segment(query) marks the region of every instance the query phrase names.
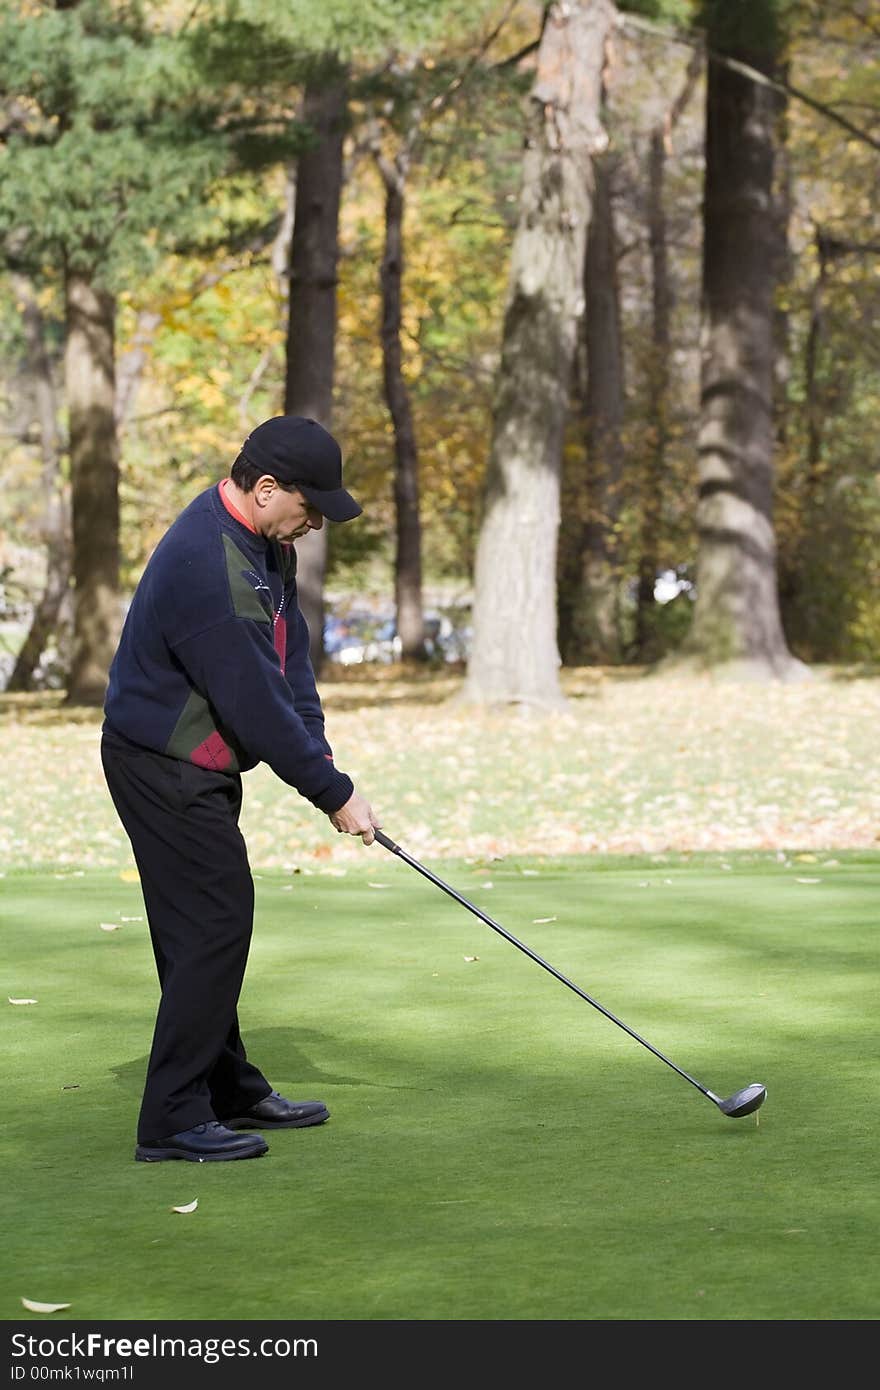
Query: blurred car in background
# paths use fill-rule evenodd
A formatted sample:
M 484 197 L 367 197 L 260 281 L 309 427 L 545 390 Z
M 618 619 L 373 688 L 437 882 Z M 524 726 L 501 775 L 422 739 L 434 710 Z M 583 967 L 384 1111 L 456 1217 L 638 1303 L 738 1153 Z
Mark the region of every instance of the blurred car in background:
M 394 615 L 378 615 L 362 610 L 352 609 L 344 612 L 328 612 L 324 626 L 324 650 L 328 659 L 346 665 L 374 662 L 389 664 L 401 659 L 401 644 Z M 466 661 L 470 628 L 456 623 L 449 615 L 435 610 L 427 610 L 424 615 L 426 651 L 429 658 L 451 662 Z

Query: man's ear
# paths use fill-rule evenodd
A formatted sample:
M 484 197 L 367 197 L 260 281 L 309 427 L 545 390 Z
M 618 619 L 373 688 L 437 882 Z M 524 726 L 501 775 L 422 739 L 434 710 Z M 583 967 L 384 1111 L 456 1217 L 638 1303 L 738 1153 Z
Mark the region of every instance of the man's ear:
M 258 506 L 264 506 L 270 500 L 278 486 L 277 481 L 270 475 L 263 475 L 258 480 L 253 490 L 255 501 Z

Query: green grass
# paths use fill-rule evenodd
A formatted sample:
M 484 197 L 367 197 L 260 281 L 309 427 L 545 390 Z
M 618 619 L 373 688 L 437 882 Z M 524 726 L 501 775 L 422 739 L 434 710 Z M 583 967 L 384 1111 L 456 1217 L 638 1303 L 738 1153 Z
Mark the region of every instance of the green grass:
M 796 862 L 766 854 L 657 859 L 581 857 L 425 862 L 718 1095 L 763 1080 L 769 1097 L 759 1116 L 731 1122 L 681 1078 L 492 931 L 396 860 L 377 855 L 340 878 L 261 873 L 257 926 L 240 1014 L 250 1055 L 285 1094 L 327 1100 L 333 1117 L 317 1130 L 274 1133 L 267 1158 L 234 1164 L 134 1163 L 134 1129 L 157 991 L 143 919 L 104 933 L 98 924 L 143 916 L 139 887 L 109 870 L 70 876 L 8 870 L 0 888 L 5 967 L 2 993 L 4 1240 L 0 1317 L 22 1319 L 21 1297 L 72 1305 L 51 1321 L 186 1319 L 503 1320 L 873 1320 L 880 1310 L 876 1273 L 880 1210 L 876 1179 L 878 854 L 864 851 Z M 187 1216 L 169 1210 L 196 1197 L 200 1206 Z M 6 996 L 37 998 L 36 1006 L 9 1006 Z

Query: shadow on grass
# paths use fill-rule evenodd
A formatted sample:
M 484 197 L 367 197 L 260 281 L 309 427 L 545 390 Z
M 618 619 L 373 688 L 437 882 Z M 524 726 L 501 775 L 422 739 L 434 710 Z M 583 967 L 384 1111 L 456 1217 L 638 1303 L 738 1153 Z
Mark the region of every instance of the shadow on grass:
M 375 1081 L 356 1074 L 331 1072 L 313 1063 L 302 1045 L 310 1046 L 315 1050 L 326 1050 L 328 1036 L 318 1031 L 276 1027 L 249 1030 L 245 1041 L 249 1057 L 271 1082 L 289 1090 L 312 1084 L 318 1085 L 360 1087 L 391 1091 L 422 1091 L 434 1089 L 423 1085 L 398 1085 Z M 149 1058 L 144 1055 L 110 1067 L 110 1071 L 128 1094 L 138 1099 L 142 1092 Z

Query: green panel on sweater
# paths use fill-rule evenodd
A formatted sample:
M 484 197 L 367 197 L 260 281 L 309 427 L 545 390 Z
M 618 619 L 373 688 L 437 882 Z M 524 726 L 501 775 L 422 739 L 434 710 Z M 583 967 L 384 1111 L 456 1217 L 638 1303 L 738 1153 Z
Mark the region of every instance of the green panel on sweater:
M 208 702 L 193 688 L 176 724 L 165 750 L 167 754 L 185 761 L 193 761 L 202 766 L 211 766 L 209 752 L 215 745 L 223 750 L 223 762 L 217 768 L 230 774 L 239 771 L 241 766 L 233 748 L 219 733 Z
M 253 561 L 237 547 L 231 537 L 223 532 L 223 542 L 226 554 L 227 571 L 234 612 L 236 616 L 271 623 L 274 616 L 274 607 L 271 594 L 261 577 L 253 567 Z

